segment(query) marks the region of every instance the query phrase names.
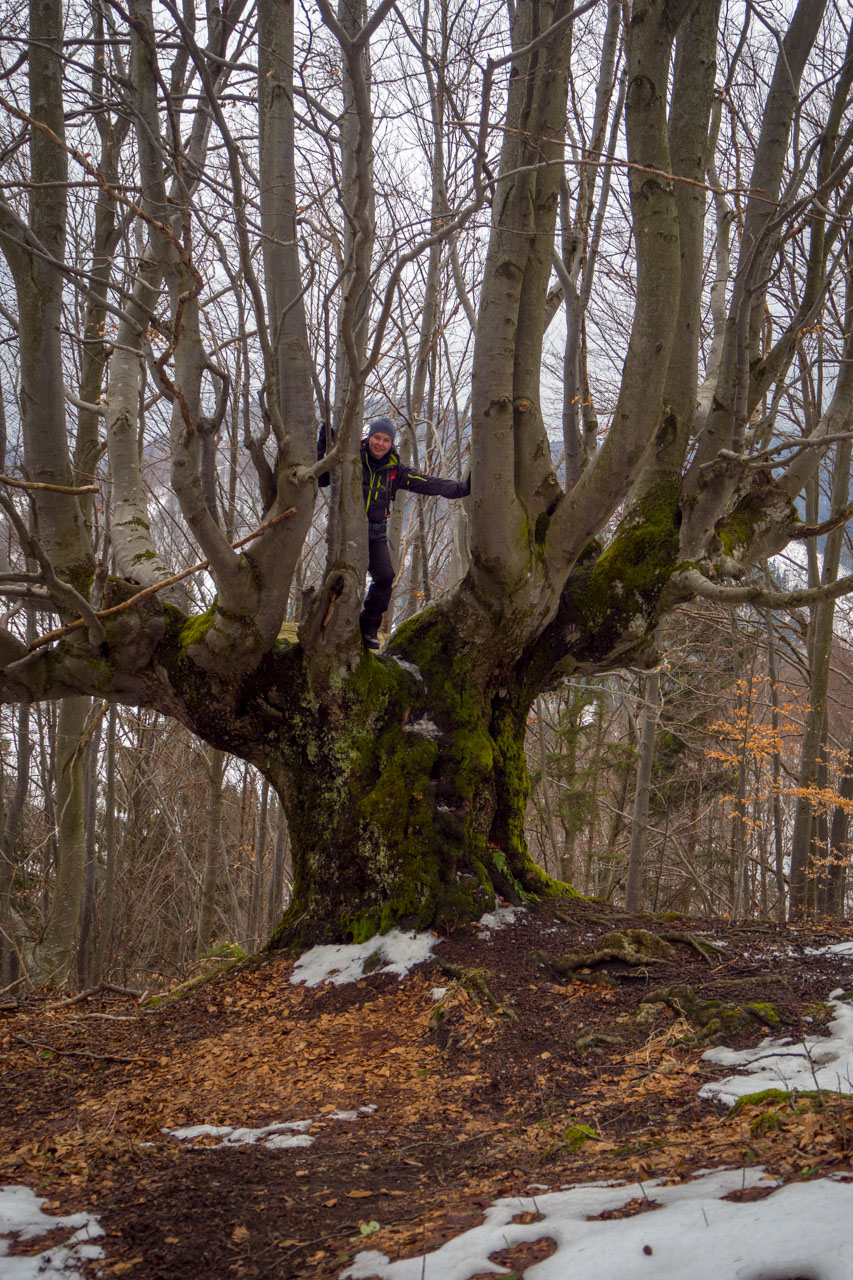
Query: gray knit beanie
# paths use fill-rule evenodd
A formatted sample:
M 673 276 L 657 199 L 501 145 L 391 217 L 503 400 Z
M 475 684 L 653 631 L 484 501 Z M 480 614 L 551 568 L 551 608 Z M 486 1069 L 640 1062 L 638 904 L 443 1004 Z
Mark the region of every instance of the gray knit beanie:
M 393 446 L 396 436 L 396 427 L 390 418 L 386 417 L 380 417 L 370 422 L 367 434 L 368 439 L 375 434 L 382 433 L 389 436 Z

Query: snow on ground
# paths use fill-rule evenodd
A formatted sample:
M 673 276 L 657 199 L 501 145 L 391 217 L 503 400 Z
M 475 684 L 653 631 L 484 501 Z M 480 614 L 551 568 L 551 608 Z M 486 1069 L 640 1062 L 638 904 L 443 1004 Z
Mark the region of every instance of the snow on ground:
M 610 1186 L 592 1183 L 534 1197 L 498 1200 L 486 1213 L 484 1223 L 452 1239 L 431 1254 L 393 1263 L 375 1249 L 361 1252 L 339 1280 L 466 1280 L 482 1271 L 510 1275 L 509 1270 L 489 1261 L 489 1254 L 548 1236 L 557 1245 L 553 1255 L 524 1269 L 527 1280 L 564 1280 L 569 1274 L 592 1280 L 717 1280 L 722 1273 L 734 1280 L 764 1280 L 771 1275 L 807 1274 L 814 1280 L 850 1280 L 853 1245 L 853 1184 L 830 1178 L 780 1187 L 762 1199 L 742 1202 L 723 1200 L 729 1193 L 769 1184 L 761 1169 L 708 1171 L 679 1186 L 667 1186 L 658 1181 Z M 834 1011 L 828 1037 L 768 1038 L 752 1050 L 710 1049 L 704 1059 L 739 1068 L 740 1074 L 703 1087 L 699 1096 L 730 1104 L 739 1097 L 771 1087 L 802 1091 L 817 1088 L 853 1094 L 853 996 L 837 989 L 829 998 Z M 0 1187 L 0 1274 L 4 1280 L 82 1280 L 79 1266 L 104 1256 L 97 1239 L 103 1233 L 96 1218 L 84 1213 L 52 1218 L 41 1210 L 45 1202 L 24 1186 Z M 437 940 L 434 935 L 394 932 L 358 945 L 314 947 L 297 962 L 290 981 L 315 986 L 326 980 L 338 984 L 361 978 L 367 958 L 380 955 L 380 971 L 402 974 L 428 958 Z M 314 1141 L 306 1131 L 314 1120 L 278 1122 L 256 1129 L 201 1124 L 168 1131 L 182 1142 L 209 1135 L 225 1146 L 305 1147 Z M 8 1256 L 11 1242 L 27 1242 L 59 1229 L 63 1238 L 39 1254 Z M 504 906 L 479 921 L 485 931 L 513 923 L 517 910 Z M 600 1214 L 620 1209 L 634 1201 L 646 1201 L 648 1211 L 600 1221 Z M 853 943 L 843 943 L 811 952 L 853 956 Z M 325 1119 L 355 1121 L 358 1112 L 333 1111 Z M 538 1215 L 535 1222 L 515 1221 L 525 1214 Z
M 725 1201 L 720 1197 L 763 1182 L 761 1169 L 709 1171 L 680 1186 L 665 1186 L 658 1182 L 611 1187 L 593 1183 L 533 1198 L 500 1200 L 486 1212 L 486 1222 L 449 1241 L 433 1253 L 393 1263 L 376 1250 L 361 1252 L 339 1280 L 466 1280 L 481 1272 L 511 1275 L 509 1269 L 488 1260 L 491 1253 L 549 1236 L 557 1245 L 551 1257 L 523 1269 L 526 1280 L 683 1280 L 720 1280 L 766 1280 L 770 1276 L 807 1275 L 815 1280 L 850 1280 L 853 1239 L 853 1185 L 829 1179 L 779 1188 L 763 1199 L 746 1202 Z M 625 1218 L 592 1221 L 599 1215 L 645 1198 L 653 1208 Z M 537 1222 L 514 1222 L 522 1214 L 541 1214 Z
M 96 1260 L 104 1256 L 100 1245 L 92 1243 L 104 1233 L 96 1218 L 82 1212 L 62 1217 L 52 1217 L 41 1211 L 45 1201 L 25 1186 L 1 1186 L 0 1191 L 0 1274 L 4 1280 L 83 1280 L 78 1267 L 87 1261 Z M 62 1228 L 62 1242 L 52 1244 L 42 1252 L 28 1256 L 8 1256 L 11 1242 L 28 1242 Z
M 700 1097 L 731 1105 L 741 1097 L 772 1088 L 790 1091 L 824 1090 L 847 1094 L 853 1093 L 853 1006 L 848 1001 L 853 997 L 838 989 L 828 997 L 835 1014 L 828 1027 L 829 1036 L 807 1036 L 796 1040 L 789 1037 L 766 1038 L 753 1048 L 738 1051 L 719 1046 L 703 1054 L 704 1060 L 738 1069 L 739 1074 L 703 1086 L 699 1093 Z
M 336 985 L 356 981 L 364 975 L 364 965 L 368 958 L 378 955 L 385 961 L 372 968 L 371 972 L 395 973 L 402 977 L 414 966 L 427 960 L 438 940 L 434 934 L 405 932 L 396 929 L 360 944 L 319 945 L 310 949 L 296 962 L 290 981 L 293 985 L 302 982 L 312 988 L 327 980 Z
M 306 986 L 313 987 L 327 981 L 337 985 L 358 981 L 365 973 L 364 964 L 370 958 L 380 956 L 380 963 L 372 966 L 369 972 L 397 973 L 401 978 L 412 968 L 428 959 L 439 939 L 432 933 L 405 932 L 395 929 L 384 935 L 378 935 L 361 944 L 318 945 L 310 949 L 296 962 L 290 981 L 293 985 L 304 982 Z M 481 917 L 477 924 L 485 932 L 505 927 L 513 922 L 521 913 L 522 909 L 504 905 Z
M 224 1125 L 198 1124 L 162 1131 L 182 1141 L 192 1142 L 201 1137 L 221 1138 L 214 1146 L 260 1146 L 270 1149 L 301 1148 L 312 1145 L 315 1139 L 305 1132 L 316 1122 L 312 1119 L 286 1122 L 275 1122 L 260 1128 L 235 1127 Z M 353 1111 L 334 1110 L 320 1118 L 336 1121 L 354 1122 L 360 1115 L 370 1114 L 376 1110 L 376 1104 L 367 1104 Z
M 499 906 L 493 911 L 482 916 L 476 923 L 481 930 L 487 932 L 503 928 L 511 924 L 523 914 L 523 908 L 518 908 L 511 906 Z
M 805 954 L 812 955 L 833 955 L 853 957 L 853 941 L 846 941 L 841 943 L 826 946 L 819 948 L 814 948 L 808 947 L 804 948 Z
M 305 1147 L 312 1145 L 314 1139 L 303 1131 L 313 1124 L 312 1119 L 290 1122 L 278 1122 L 256 1129 L 202 1124 L 164 1131 L 183 1141 L 193 1142 L 202 1135 L 221 1139 L 215 1146 L 236 1146 L 251 1145 L 274 1149 Z

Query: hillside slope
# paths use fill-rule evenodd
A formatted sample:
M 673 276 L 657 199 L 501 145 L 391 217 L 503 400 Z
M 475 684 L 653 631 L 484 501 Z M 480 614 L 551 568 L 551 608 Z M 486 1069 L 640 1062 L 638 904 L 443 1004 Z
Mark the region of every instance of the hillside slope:
M 388 1258 L 421 1257 L 474 1224 L 496 1197 L 535 1194 L 590 1180 L 686 1179 L 700 1168 L 762 1168 L 786 1182 L 849 1170 L 853 1100 L 834 1096 L 765 1098 L 732 1109 L 699 1097 L 700 1087 L 729 1073 L 702 1056 L 711 1045 L 752 1046 L 768 1035 L 813 1036 L 828 1026 L 830 991 L 853 984 L 853 955 L 825 948 L 853 939 L 853 930 L 628 917 L 599 904 L 574 901 L 500 913 L 495 927 L 468 928 L 436 941 L 431 957 L 402 974 L 377 971 L 340 985 L 292 983 L 293 959 L 257 958 L 180 997 L 147 1009 L 109 992 L 72 1005 L 40 995 L 0 1015 L 0 1183 L 31 1187 L 53 1216 L 85 1211 L 100 1222 L 102 1259 L 75 1256 L 59 1274 L 166 1280 L 257 1278 L 332 1280 L 367 1248 Z M 545 1237 L 491 1256 L 517 1276 L 557 1246 Z M 44 1251 L 46 1239 L 7 1235 L 8 1256 Z M 68 1242 L 69 1227 L 56 1230 L 46 1243 Z

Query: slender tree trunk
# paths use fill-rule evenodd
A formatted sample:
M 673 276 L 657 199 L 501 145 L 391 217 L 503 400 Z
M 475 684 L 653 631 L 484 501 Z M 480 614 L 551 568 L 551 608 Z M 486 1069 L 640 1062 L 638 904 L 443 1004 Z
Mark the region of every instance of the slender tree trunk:
M 209 802 L 205 844 L 205 857 L 197 939 L 197 953 L 201 955 L 214 939 L 217 889 L 222 875 L 222 852 L 221 829 L 223 796 L 222 789 L 226 754 L 212 747 L 208 753 Z
M 761 798 L 756 794 L 753 806 L 754 810 L 753 817 L 758 835 L 759 866 L 758 870 L 759 892 L 759 914 L 762 919 L 766 919 L 768 915 L 768 850 L 767 827 L 761 807 Z
M 102 981 L 105 975 L 105 964 L 111 963 L 111 944 L 114 922 L 117 850 L 116 845 L 116 749 L 118 714 L 115 704 L 111 704 L 108 717 L 106 743 L 106 774 L 104 796 L 104 882 L 99 929 L 93 969 L 93 979 L 96 983 Z
M 734 919 L 739 919 L 744 915 L 746 899 L 747 853 L 746 837 L 747 833 L 746 815 L 747 793 L 747 770 L 748 764 L 745 744 L 740 746 L 738 762 L 737 784 L 732 832 L 732 911 Z
M 744 914 L 747 892 L 747 785 L 749 765 L 747 743 L 753 712 L 753 673 L 750 669 L 740 688 L 737 701 L 736 722 L 743 736 L 738 745 L 737 781 L 731 839 L 731 893 L 733 918 L 738 919 Z M 737 647 L 738 636 L 737 621 L 732 613 L 731 626 L 733 649 Z
M 30 707 L 23 703 L 18 709 L 16 720 L 16 775 L 13 788 L 4 785 L 5 814 L 0 853 L 0 981 L 0 987 L 5 987 L 19 976 L 21 940 L 17 937 L 14 908 L 14 893 L 15 877 L 22 860 L 20 845 L 21 823 L 29 782 L 29 769 L 32 752 L 32 743 L 30 731 Z M 33 637 L 32 620 L 28 624 L 28 636 Z
M 6 850 L 5 843 L 0 843 L 0 993 L 17 978 L 17 959 L 12 912 L 12 902 L 14 886 L 15 864 L 10 852 Z M 8 779 L 5 770 L 0 762 L 0 814 L 4 827 L 7 810 Z
M 626 815 L 631 771 L 630 766 L 627 762 L 622 766 L 619 778 L 619 786 L 614 811 L 609 829 L 607 843 L 600 859 L 602 866 L 609 866 L 613 868 L 612 884 L 607 897 L 615 886 L 617 877 L 616 868 L 616 846 L 624 826 Z M 593 859 L 593 846 L 589 845 L 587 851 L 587 858 L 584 882 L 586 893 L 594 893 Z
M 628 911 L 637 912 L 642 911 L 643 899 L 643 872 L 646 850 L 651 776 L 654 758 L 656 730 L 660 703 L 660 669 L 656 668 L 645 676 L 644 701 L 633 818 L 632 833 L 627 872 L 625 904 Z
M 267 841 L 268 820 L 269 783 L 264 777 L 261 786 L 260 805 L 254 851 L 253 873 L 250 894 L 248 933 L 250 949 L 254 951 L 260 943 L 261 921 L 261 911 L 264 859 Z
M 586 846 L 586 865 L 591 863 L 597 837 L 601 828 L 598 811 L 600 786 L 602 773 L 601 755 L 604 738 L 604 699 L 600 695 L 596 700 L 596 720 L 595 739 L 591 763 L 591 788 Z M 568 859 L 564 850 L 560 866 L 560 878 L 567 883 L 573 883 L 574 869 L 572 865 L 573 859 Z
M 540 781 L 540 786 L 552 855 L 551 864 L 559 878 L 561 878 L 562 859 L 556 831 L 552 800 L 544 726 L 544 710 L 542 698 L 537 698 L 536 703 Z
M 85 747 L 83 784 L 86 857 L 84 892 L 78 943 L 77 978 L 80 988 L 84 989 L 93 983 L 95 952 L 94 942 L 95 908 L 97 885 L 97 792 L 98 786 L 97 771 L 100 741 L 100 727 L 101 719 L 100 714 L 95 729 Z
M 696 852 L 698 844 L 701 786 L 698 777 L 692 787 L 692 799 L 687 842 L 685 853 L 688 867 L 694 868 L 696 859 Z M 681 909 L 685 914 L 689 914 L 694 885 L 699 883 L 698 878 L 695 873 L 686 875 L 682 892 Z
M 91 702 L 88 697 L 72 697 L 61 701 L 56 746 L 57 865 L 50 911 L 42 938 L 35 953 L 39 979 L 59 985 L 66 981 L 72 968 L 85 888 L 86 848 L 84 786 L 84 761 L 87 725 Z
M 787 913 L 784 862 L 785 849 L 784 838 L 784 817 L 782 809 L 782 780 L 781 753 L 775 746 L 771 756 L 772 768 L 772 801 L 774 856 L 774 872 L 777 894 L 776 912 L 778 920 L 785 921 Z M 771 708 L 771 726 L 777 738 L 780 726 L 779 682 L 776 658 L 775 628 L 772 613 L 768 610 L 765 615 Z
M 575 701 L 570 696 L 563 720 L 569 729 L 564 741 L 564 751 L 561 763 L 562 775 L 570 780 L 573 787 L 577 772 L 578 725 Z M 578 831 L 577 815 L 574 802 L 570 794 L 568 805 L 562 805 L 564 833 L 561 878 L 567 882 L 571 882 L 571 876 L 567 870 L 574 865 Z M 586 864 L 586 891 L 591 893 L 592 846 L 588 844 Z
M 272 872 L 270 882 L 267 915 L 267 934 L 271 934 L 281 917 L 284 907 L 284 889 L 287 853 L 289 844 L 288 827 L 284 807 L 277 802 L 276 832 L 273 855 Z
M 809 860 L 810 904 L 817 915 L 824 914 L 829 881 L 830 836 L 829 831 L 828 809 L 825 803 L 821 803 L 815 815 L 812 847 Z M 828 738 L 828 723 L 825 715 L 822 733 L 817 781 L 818 791 L 826 793 L 829 782 L 829 771 L 827 758 Z
M 849 840 L 850 818 L 850 805 L 853 800 L 853 735 L 852 733 L 844 762 L 839 771 L 838 791 L 841 802 L 834 808 L 830 832 L 830 865 L 828 871 L 828 883 L 825 901 L 826 915 L 837 918 L 843 918 L 851 850 Z
M 836 602 L 828 600 L 819 603 L 813 613 L 813 625 L 810 632 L 810 671 L 808 711 L 802 740 L 796 811 L 791 847 L 790 890 L 790 912 L 792 918 L 806 914 L 808 907 L 809 880 L 808 869 L 815 815 L 812 793 L 817 781 L 821 753 L 820 748 L 825 721 Z M 852 449 L 849 439 L 838 444 L 833 476 L 831 508 L 834 514 L 843 511 L 848 501 Z M 838 576 L 844 531 L 843 525 L 828 534 L 825 547 L 822 582 L 833 583 Z

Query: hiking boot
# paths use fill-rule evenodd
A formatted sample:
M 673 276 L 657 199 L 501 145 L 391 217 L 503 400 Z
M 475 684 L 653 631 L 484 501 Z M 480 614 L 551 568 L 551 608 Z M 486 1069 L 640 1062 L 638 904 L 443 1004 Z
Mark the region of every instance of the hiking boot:
M 362 640 L 365 648 L 372 650 L 378 650 L 380 647 L 380 642 L 377 633 L 366 632 L 362 632 Z

